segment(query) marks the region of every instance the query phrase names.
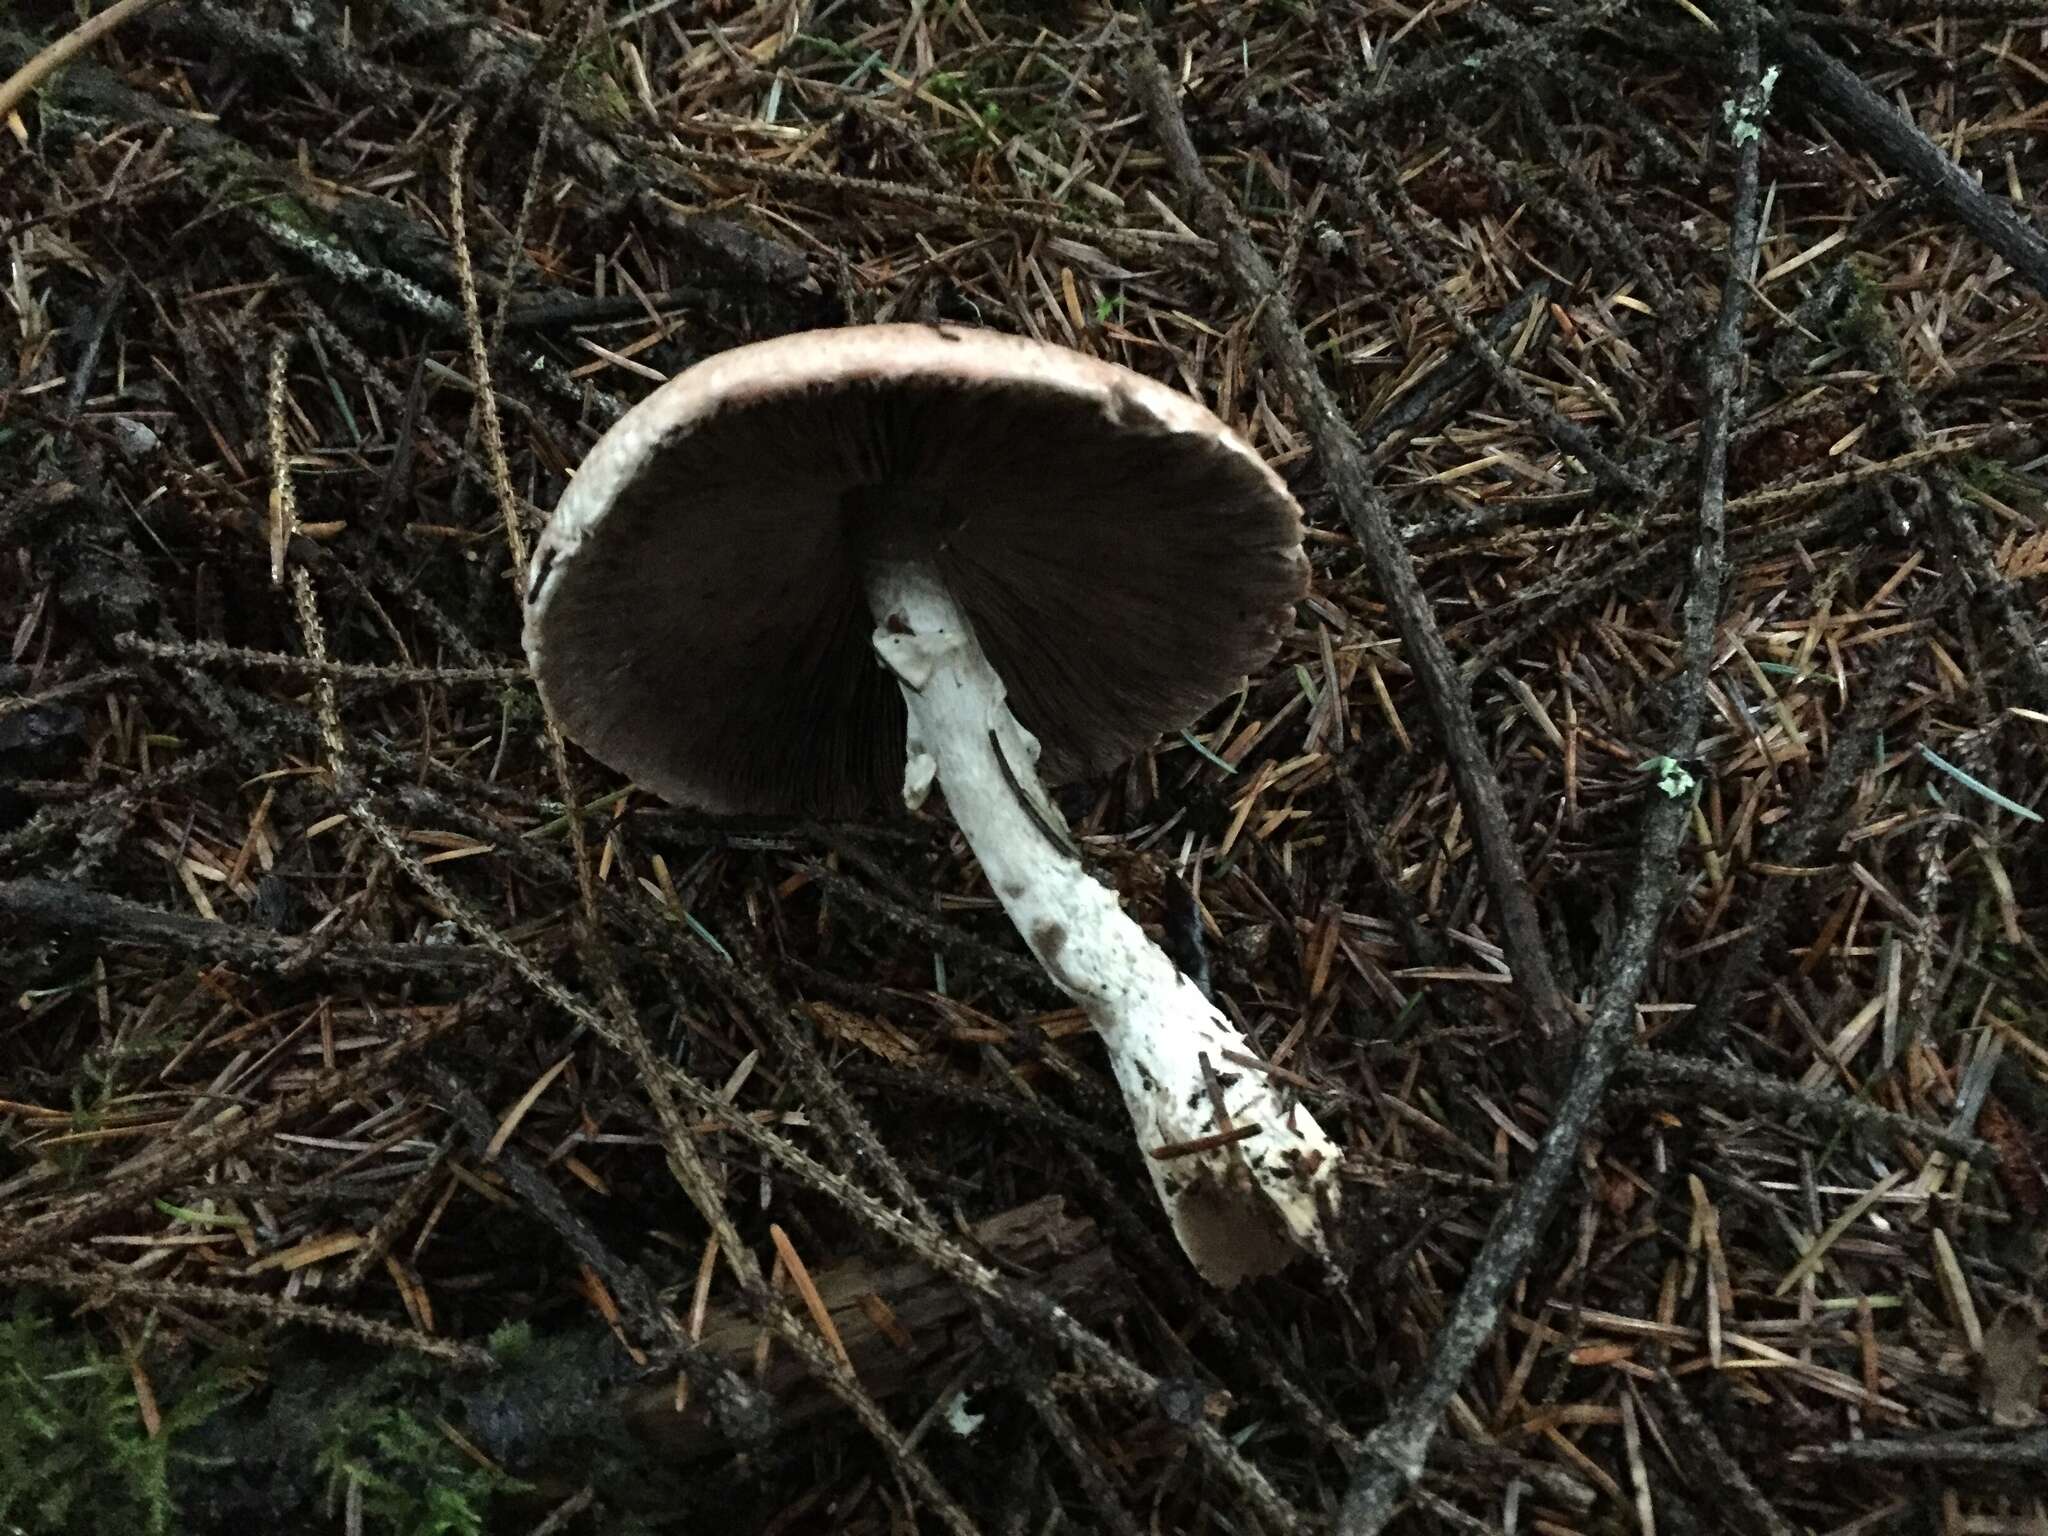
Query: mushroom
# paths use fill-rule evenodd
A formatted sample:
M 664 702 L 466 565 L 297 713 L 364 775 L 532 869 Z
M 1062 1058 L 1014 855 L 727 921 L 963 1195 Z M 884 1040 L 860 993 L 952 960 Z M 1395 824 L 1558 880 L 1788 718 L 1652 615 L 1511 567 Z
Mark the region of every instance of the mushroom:
M 1276 1270 L 1304 1251 L 1329 1256 L 1340 1151 L 1232 1025 L 1095 879 L 1045 785 L 1107 771 L 1198 716 L 1271 655 L 1307 587 L 1299 508 L 1259 455 L 1198 402 L 1122 367 L 1029 339 L 945 325 L 875 325 L 779 337 L 721 353 L 669 380 L 612 426 L 581 465 L 534 553 L 526 594 L 525 644 L 543 699 L 570 738 L 667 800 L 713 812 L 834 815 L 873 810 L 894 792 L 914 811 L 936 783 L 994 893 L 1053 982 L 1083 1008 L 1104 1044 L 1174 1231 L 1200 1273 L 1219 1286 Z

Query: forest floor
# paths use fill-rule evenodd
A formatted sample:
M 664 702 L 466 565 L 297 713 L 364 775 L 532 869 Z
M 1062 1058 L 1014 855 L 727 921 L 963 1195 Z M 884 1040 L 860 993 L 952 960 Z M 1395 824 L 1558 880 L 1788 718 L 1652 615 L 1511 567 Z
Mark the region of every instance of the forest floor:
M 0 1529 L 441 1531 L 1232 1532 L 2048 1533 L 2041 1357 L 2048 1242 L 2048 887 L 2035 869 L 2048 779 L 2048 9 L 2020 0 L 1832 0 L 1761 13 L 1744 0 L 1349 0 L 1113 9 L 1084 0 L 170 2 L 140 10 L 0 111 L 0 642 Z M 668 809 L 573 749 L 558 769 L 520 648 L 517 560 L 597 435 L 661 377 L 750 338 L 870 320 L 949 321 L 1029 334 L 1127 364 L 1204 400 L 1265 453 L 1307 510 L 1315 586 L 1270 668 L 1121 774 L 1061 790 L 1061 807 L 1132 913 L 1198 946 L 1257 1051 L 1346 1148 L 1343 1254 L 1223 1293 L 1196 1282 L 1166 1230 L 1099 1047 L 1006 923 L 942 807 L 849 823 L 723 822 Z M 80 22 L 73 4 L 19 0 L 0 13 L 0 79 Z

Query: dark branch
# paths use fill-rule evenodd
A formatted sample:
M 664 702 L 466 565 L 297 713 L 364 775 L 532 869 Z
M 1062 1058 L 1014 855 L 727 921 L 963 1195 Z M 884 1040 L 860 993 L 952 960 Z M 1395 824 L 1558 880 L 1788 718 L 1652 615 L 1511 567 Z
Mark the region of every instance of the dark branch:
M 163 910 L 61 881 L 29 878 L 0 881 L 0 913 L 40 930 L 66 932 L 106 942 L 175 951 L 266 972 L 291 974 L 303 965 L 309 941 Z M 434 946 L 380 943 L 336 946 L 314 956 L 310 967 L 424 979 L 445 978 L 451 973 L 473 976 L 496 968 L 489 957 L 468 946 Z
M 1537 913 L 1495 772 L 1478 729 L 1467 692 L 1394 524 L 1388 504 L 1374 484 L 1365 449 L 1320 375 L 1271 265 L 1252 242 L 1241 220 L 1204 171 L 1170 82 L 1148 43 L 1129 54 L 1132 83 L 1199 227 L 1218 243 L 1241 302 L 1252 312 L 1262 345 L 1315 445 L 1325 476 L 1393 613 L 1409 660 L 1424 690 L 1474 831 L 1490 889 L 1501 914 L 1502 940 L 1516 981 L 1529 997 L 1543 1032 L 1560 1039 L 1571 1031 L 1571 1017 L 1552 970 Z
M 1791 1116 L 1802 1115 L 1855 1129 L 1915 1140 L 1973 1162 L 1992 1162 L 1998 1154 L 1992 1144 L 1834 1091 L 1811 1089 L 1748 1069 L 1697 1058 L 1644 1049 L 1631 1052 L 1621 1068 L 1623 1075 L 1654 1085 L 1684 1087 L 1700 1093 Z
M 1435 1340 L 1421 1378 L 1408 1389 L 1386 1422 L 1369 1437 L 1338 1519 L 1339 1536 L 1379 1536 L 1419 1477 L 1438 1424 L 1497 1324 L 1505 1297 L 1525 1271 L 1564 1194 L 1583 1137 L 1635 1032 L 1635 1004 L 1647 978 L 1668 898 L 1675 884 L 1693 796 L 1653 795 L 1622 932 L 1602 975 L 1598 1003 L 1530 1172 L 1494 1222 Z M 1734 116 L 1736 180 L 1728 269 L 1706 367 L 1707 404 L 1700 434 L 1701 491 L 1691 584 L 1684 607 L 1684 668 L 1679 679 L 1669 755 L 1683 763 L 1697 751 L 1725 577 L 1726 459 L 1740 371 L 1740 341 L 1758 239 L 1758 163 L 1764 98 L 1758 87 L 1758 52 L 1753 9 L 1744 6 L 1738 81 L 1739 109 Z
M 1976 1439 L 1935 1435 L 1919 1439 L 1881 1439 L 1840 1442 L 1796 1451 L 1794 1459 L 1805 1462 L 1821 1461 L 1872 1466 L 1982 1467 L 2048 1471 L 2048 1431 L 2008 1437 Z
M 2038 292 L 2048 296 L 2048 239 L 2007 204 L 1991 196 L 1906 117 L 1812 39 L 1774 19 L 1766 19 L 1763 30 L 1773 53 L 1793 65 L 1819 104 L 1843 120 L 1857 142 L 1890 167 L 1911 180 L 2004 260 Z
M 1883 724 L 1899 686 L 1921 652 L 1917 637 L 1908 635 L 1897 640 L 1864 685 L 1846 723 L 1833 744 L 1820 777 L 1799 808 L 1768 847 L 1771 862 L 1794 867 L 1806 865 L 1820 846 L 1823 832 L 1841 812 L 1867 754 L 1867 747 Z M 1710 1049 L 1724 1034 L 1735 1003 L 1756 967 L 1766 942 L 1780 935 L 1779 920 L 1796 882 L 1781 878 L 1766 883 L 1741 937 L 1716 967 L 1697 1012 L 1671 1030 L 1658 1044 L 1684 1043 L 1696 1049 Z
M 1673 1375 L 1660 1368 L 1654 1381 L 1657 1399 L 1675 1421 L 1681 1433 L 1667 1438 L 1682 1454 L 1697 1464 L 1701 1486 L 1726 1498 L 1729 1510 L 1746 1518 L 1728 1521 L 1761 1536 L 1795 1536 L 1795 1527 L 1767 1499 L 1687 1398 Z

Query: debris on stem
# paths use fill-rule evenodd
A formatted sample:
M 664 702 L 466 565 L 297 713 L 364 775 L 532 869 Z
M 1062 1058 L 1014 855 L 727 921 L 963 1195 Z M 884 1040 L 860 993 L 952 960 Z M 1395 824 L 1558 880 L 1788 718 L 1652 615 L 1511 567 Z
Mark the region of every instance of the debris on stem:
M 1277 1078 L 1230 1064 L 1253 1052 L 1242 1035 L 1146 936 L 1110 891 L 1089 874 L 1037 774 L 1038 743 L 1009 710 L 1003 685 L 958 606 L 929 566 L 891 562 L 875 566 L 867 580 L 878 654 L 898 679 L 910 716 L 904 799 L 915 808 L 935 780 L 999 901 L 1055 983 L 1082 1006 L 1107 1048 L 1155 1185 L 1181 1244 L 1203 1277 L 1221 1287 L 1278 1270 L 1304 1252 L 1329 1256 L 1341 1151 Z

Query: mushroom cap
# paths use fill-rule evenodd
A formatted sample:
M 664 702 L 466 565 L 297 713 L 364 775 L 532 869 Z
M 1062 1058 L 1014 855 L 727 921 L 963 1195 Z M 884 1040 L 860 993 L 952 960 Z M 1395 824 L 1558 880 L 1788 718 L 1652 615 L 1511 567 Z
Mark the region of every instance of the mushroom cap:
M 667 381 L 612 426 L 589 454 L 551 516 L 528 571 L 524 644 L 544 700 L 571 739 L 671 802 L 722 813 L 856 815 L 895 800 L 904 771 L 905 711 L 896 682 L 874 656 L 863 572 L 872 558 L 926 558 L 939 570 L 1006 684 L 1013 712 L 1042 743 L 1041 772 L 1054 783 L 1102 772 L 1198 716 L 1271 656 L 1308 584 L 1298 505 L 1256 452 L 1200 403 L 1128 369 L 1061 347 L 968 327 L 890 324 L 788 335 L 719 353 Z

